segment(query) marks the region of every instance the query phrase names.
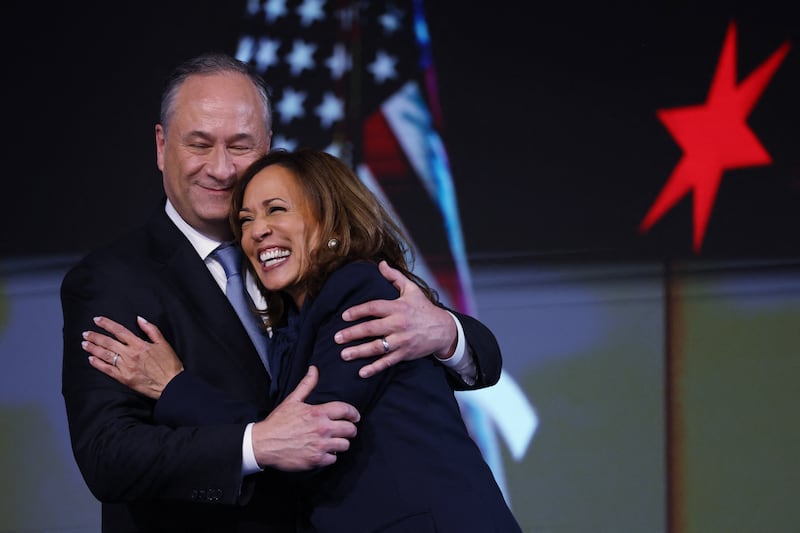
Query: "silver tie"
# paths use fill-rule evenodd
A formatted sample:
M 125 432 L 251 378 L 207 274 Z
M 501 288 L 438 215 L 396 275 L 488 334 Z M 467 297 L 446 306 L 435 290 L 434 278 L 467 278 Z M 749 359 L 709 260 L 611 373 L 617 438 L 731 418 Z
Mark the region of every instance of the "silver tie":
M 240 269 L 242 264 L 242 255 L 238 247 L 232 244 L 224 243 L 211 254 L 222 264 L 227 278 L 226 291 L 226 296 L 236 311 L 268 372 L 272 375 L 267 354 L 267 338 L 260 324 L 261 320 L 250 308 L 251 299 L 245 288 Z

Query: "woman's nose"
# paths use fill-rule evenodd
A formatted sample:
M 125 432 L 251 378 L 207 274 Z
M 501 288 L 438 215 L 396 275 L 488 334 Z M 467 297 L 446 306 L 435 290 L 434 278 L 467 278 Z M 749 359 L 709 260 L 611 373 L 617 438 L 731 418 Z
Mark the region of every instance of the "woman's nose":
M 272 233 L 271 232 L 271 227 L 266 217 L 256 217 L 252 222 L 250 227 L 251 233 L 251 237 L 255 240 L 260 240 Z

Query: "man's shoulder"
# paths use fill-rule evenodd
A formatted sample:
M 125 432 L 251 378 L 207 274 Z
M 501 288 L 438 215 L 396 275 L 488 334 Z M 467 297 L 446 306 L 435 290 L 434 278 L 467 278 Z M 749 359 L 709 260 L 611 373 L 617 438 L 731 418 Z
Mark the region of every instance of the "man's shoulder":
M 79 271 L 105 271 L 118 274 L 142 269 L 148 267 L 154 263 L 162 263 L 167 254 L 174 253 L 175 249 L 181 245 L 181 234 L 165 215 L 161 216 L 156 212 L 149 220 L 140 226 L 129 230 L 116 238 L 98 247 L 84 255 L 67 273 L 67 277 Z

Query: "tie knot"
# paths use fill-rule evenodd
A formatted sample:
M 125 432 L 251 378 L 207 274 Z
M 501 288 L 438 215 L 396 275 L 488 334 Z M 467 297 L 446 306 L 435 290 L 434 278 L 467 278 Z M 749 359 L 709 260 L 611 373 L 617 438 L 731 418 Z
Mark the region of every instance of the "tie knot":
M 221 264 L 225 272 L 227 279 L 234 275 L 239 275 L 241 266 L 241 253 L 237 246 L 226 243 L 217 248 L 212 254 Z

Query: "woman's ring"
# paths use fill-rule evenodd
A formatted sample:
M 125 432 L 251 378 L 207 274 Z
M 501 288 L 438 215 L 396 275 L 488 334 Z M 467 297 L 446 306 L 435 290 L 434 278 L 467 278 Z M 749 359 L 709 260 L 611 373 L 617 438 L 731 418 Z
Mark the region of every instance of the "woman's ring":
M 389 345 L 388 341 L 385 336 L 381 338 L 382 346 L 383 344 L 384 354 L 385 354 L 389 353 L 390 349 L 390 345 Z
M 117 360 L 118 360 L 120 356 L 118 353 L 114 353 L 114 356 L 111 363 L 112 365 L 112 366 L 116 367 L 117 365 Z

